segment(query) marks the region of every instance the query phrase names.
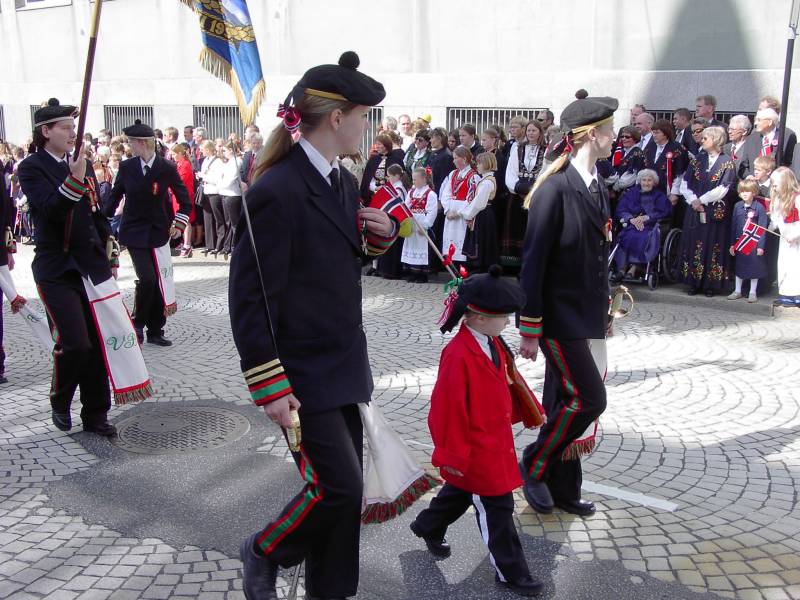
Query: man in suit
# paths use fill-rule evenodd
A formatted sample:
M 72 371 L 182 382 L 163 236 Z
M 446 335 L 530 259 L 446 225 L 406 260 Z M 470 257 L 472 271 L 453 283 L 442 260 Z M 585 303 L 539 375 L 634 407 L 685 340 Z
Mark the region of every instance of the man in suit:
M 703 118 L 708 122 L 708 126 L 717 126 L 722 127 L 724 131 L 726 127 L 724 122 L 715 119 L 715 112 L 717 104 L 717 101 L 715 97 L 711 95 L 702 95 L 696 98 L 696 104 L 695 117 Z
M 263 138 L 259 132 L 253 131 L 246 134 L 246 139 L 250 147 L 245 153 L 242 159 L 240 167 L 240 180 L 242 192 L 246 192 L 251 183 L 254 170 L 257 160 L 257 156 L 263 146 Z
M 72 426 L 70 407 L 76 389 L 80 387 L 82 429 L 104 436 L 113 436 L 117 431 L 106 419 L 111 405 L 108 375 L 83 279 L 87 278 L 97 285 L 113 277 L 105 245 L 110 232 L 109 223 L 98 210 L 97 191 L 99 187 L 90 164 L 83 158 L 72 160 L 76 142 L 75 121 L 78 111 L 74 106 L 62 105 L 54 98 L 34 113 L 33 142 L 37 150 L 19 164 L 18 175 L 22 190 L 27 197 L 35 230 L 36 253 L 31 268 L 52 329 L 58 334 L 53 353 L 53 374 L 49 396 L 53 424 L 62 431 L 69 431 Z
M 742 148 L 750 132 L 751 126 L 750 120 L 746 115 L 740 114 L 732 117 L 727 128 L 729 141 L 724 147 L 723 152 L 731 157 L 734 162 L 738 175 L 743 155 Z M 740 175 L 739 178 L 745 178 Z
M 741 149 L 742 156 L 739 166 L 739 175 L 743 178 L 753 174 L 754 161 L 757 156 L 775 156 L 780 143 L 778 130 L 779 122 L 779 115 L 773 108 L 768 108 L 757 111 L 754 130 L 746 139 Z M 794 132 L 787 128 L 785 132 L 779 166 L 792 166 L 794 155 L 797 138 Z
M 635 125 L 637 117 L 646 111 L 645 105 L 641 104 L 635 104 L 630 110 L 630 125 Z
M 586 446 L 575 443 L 606 408 L 606 392 L 602 377 L 592 357 L 590 341 L 604 344 L 608 323 L 608 256 L 611 237 L 611 217 L 606 187 L 596 168 L 597 160 L 609 158 L 613 141 L 613 118 L 619 102 L 613 98 L 588 98 L 572 102 L 565 108 L 560 119 L 562 127 L 569 130 L 559 147 L 561 154 L 552 164 L 549 177 L 540 176 L 533 192 L 524 244 L 521 283 L 528 300 L 520 315 L 520 356 L 535 360 L 541 347 L 546 360 L 546 368 L 543 401 L 548 418 L 536 441 L 525 449 L 521 466 L 525 479 L 523 490 L 526 500 L 537 512 L 548 513 L 556 506 L 575 515 L 587 516 L 596 512 L 593 503 L 581 501 L 581 467 L 579 458 Z
M 652 142 L 652 127 L 655 120 L 653 116 L 649 113 L 644 112 L 636 117 L 634 125 L 640 132 L 641 138 L 638 145 L 644 152 Z
M 161 157 L 156 153 L 152 129 L 137 119 L 134 125 L 124 128 L 135 157 L 121 163 L 105 212 L 107 217 L 112 217 L 123 196 L 125 201 L 119 233 L 120 243 L 128 248 L 137 276 L 133 321 L 140 344 L 144 339 L 144 329 L 147 328 L 147 342 L 161 346 L 171 346 L 172 342 L 164 337 L 163 330 L 166 320 L 167 307 L 159 281 L 159 275 L 154 256 L 154 250 L 168 244 L 170 238 L 179 238 L 188 224 L 192 205 L 188 192 L 179 175 L 175 164 Z M 167 191 L 171 189 L 178 202 L 179 211 L 172 217 L 172 205 Z
M 362 460 L 363 435 L 358 405 L 370 401 L 373 388 L 362 315 L 361 272 L 364 258 L 382 253 L 394 243 L 399 227 L 385 212 L 372 208 L 359 209 L 359 194 L 354 177 L 342 175 L 337 156 L 357 152 L 370 109 L 385 97 L 383 85 L 357 70 L 359 61 L 354 52 L 345 52 L 337 65 L 318 65 L 305 73 L 284 102 L 285 116 L 281 128 L 272 134 L 278 141 L 265 149 L 256 168 L 256 178 L 245 198 L 253 227 L 239 227 L 230 267 L 229 302 L 232 331 L 245 379 L 255 404 L 263 407 L 267 416 L 283 428 L 293 429 L 292 411 L 299 409 L 303 448 L 294 454 L 305 486 L 274 520 L 241 542 L 244 596 L 260 600 L 276 600 L 277 571 L 306 561 L 306 598 L 343 599 L 357 594 L 361 502 L 363 489 Z M 300 139 L 293 143 L 299 120 Z
M 691 111 L 687 108 L 682 107 L 675 110 L 673 117 L 673 125 L 675 129 L 675 141 L 683 145 L 685 149 L 695 157 L 699 149 L 698 145 L 692 136 L 691 127 L 691 122 L 692 118 Z

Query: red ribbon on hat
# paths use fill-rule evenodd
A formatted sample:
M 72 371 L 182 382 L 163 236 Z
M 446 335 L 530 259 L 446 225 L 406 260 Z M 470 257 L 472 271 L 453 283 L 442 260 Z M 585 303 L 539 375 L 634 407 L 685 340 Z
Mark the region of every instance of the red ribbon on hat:
M 286 106 L 280 103 L 278 111 L 276 116 L 282 119 L 285 128 L 290 134 L 294 134 L 299 129 L 301 122 L 301 116 L 299 110 L 294 106 Z

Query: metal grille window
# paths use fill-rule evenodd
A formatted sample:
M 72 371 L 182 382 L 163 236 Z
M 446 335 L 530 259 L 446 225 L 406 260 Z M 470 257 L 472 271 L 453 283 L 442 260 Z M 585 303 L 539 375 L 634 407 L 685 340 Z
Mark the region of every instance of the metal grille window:
M 111 131 L 113 136 L 121 135 L 123 128 L 133 124 L 137 118 L 143 123 L 153 127 L 153 106 L 141 105 L 104 105 L 104 117 L 105 127 Z
M 203 127 L 206 131 L 206 139 L 222 138 L 227 140 L 229 134 L 236 133 L 241 140 L 244 135 L 245 128 L 240 119 L 240 112 L 238 106 L 232 105 L 195 105 L 193 108 L 193 125 Z
M 0 141 L 6 141 L 5 127 L 3 106 L 1 104 L 0 106 Z
M 360 150 L 365 159 L 368 158 L 368 154 L 383 120 L 383 107 L 379 106 L 371 108 L 368 117 L 368 121 L 369 123 L 363 137 Z
M 476 128 L 478 135 L 490 125 L 497 124 L 507 129 L 509 120 L 515 116 L 520 115 L 529 120 L 534 119 L 539 111 L 547 109 L 545 107 L 509 108 L 452 107 L 447 107 L 447 128 L 449 132 L 466 124 L 473 124 Z

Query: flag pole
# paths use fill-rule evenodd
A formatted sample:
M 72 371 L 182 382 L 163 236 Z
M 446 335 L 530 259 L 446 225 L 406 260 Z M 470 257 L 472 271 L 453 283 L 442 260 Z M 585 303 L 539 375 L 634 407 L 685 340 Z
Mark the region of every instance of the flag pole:
M 415 219 L 413 219 L 415 225 L 420 233 L 424 235 L 429 245 L 433 250 L 438 258 L 451 276 L 455 279 L 459 278 L 456 272 L 452 269 L 451 265 L 446 262 L 442 254 L 429 235 Z
M 88 108 L 88 104 L 97 40 L 102 4 L 102 0 L 94 0 L 94 5 L 90 29 L 89 40 L 80 107 L 78 128 L 75 148 L 73 160 L 77 160 L 82 146 L 86 123 L 86 116 Z
M 790 13 L 788 37 L 785 64 L 778 137 L 779 142 L 776 151 L 776 166 L 781 166 L 783 157 L 783 149 L 787 118 L 787 106 L 789 97 L 792 63 L 794 51 L 794 44 L 797 33 L 798 22 L 800 15 L 800 2 L 797 0 L 792 0 Z

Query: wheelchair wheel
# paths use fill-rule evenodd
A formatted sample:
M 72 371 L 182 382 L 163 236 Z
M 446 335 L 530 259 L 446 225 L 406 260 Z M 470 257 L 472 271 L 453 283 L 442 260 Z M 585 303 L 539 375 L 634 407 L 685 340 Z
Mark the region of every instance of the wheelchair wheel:
M 680 245 L 682 233 L 680 229 L 671 229 L 667 235 L 662 248 L 661 257 L 661 269 L 665 280 L 670 283 L 677 283 L 680 270 Z
M 658 287 L 659 279 L 659 275 L 657 271 L 651 271 L 648 275 L 646 280 L 648 287 L 651 291 L 656 289 Z

